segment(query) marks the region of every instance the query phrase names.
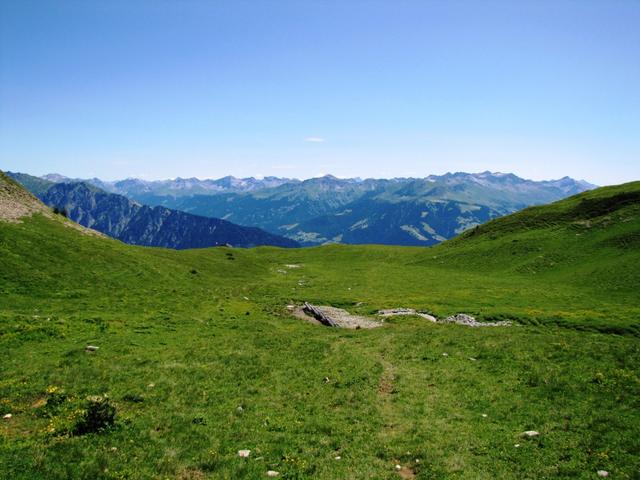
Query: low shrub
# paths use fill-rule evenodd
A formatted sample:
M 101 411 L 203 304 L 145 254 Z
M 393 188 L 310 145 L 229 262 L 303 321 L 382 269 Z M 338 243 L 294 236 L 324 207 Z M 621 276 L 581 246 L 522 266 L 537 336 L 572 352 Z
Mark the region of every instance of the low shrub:
M 109 429 L 115 425 L 116 409 L 106 396 L 96 396 L 88 398 L 88 405 L 82 416 L 77 420 L 74 430 L 75 435 L 81 435 L 100 432 Z

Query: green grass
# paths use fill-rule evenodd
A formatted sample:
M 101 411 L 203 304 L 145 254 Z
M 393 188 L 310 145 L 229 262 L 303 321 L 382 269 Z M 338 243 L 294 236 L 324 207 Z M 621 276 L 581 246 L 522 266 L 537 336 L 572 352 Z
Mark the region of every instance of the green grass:
M 267 469 L 280 472 L 280 478 L 399 478 L 394 465 L 410 468 L 418 478 L 596 478 L 597 469 L 609 470 L 613 478 L 636 478 L 640 468 L 640 248 L 639 183 L 591 192 L 550 206 L 533 208 L 492 222 L 443 245 L 429 249 L 370 246 L 332 246 L 293 250 L 267 248 L 176 251 L 128 246 L 112 240 L 79 234 L 64 218 L 35 216 L 17 224 L 0 223 L 0 414 L 13 413 L 10 420 L 0 420 L 0 478 L 265 478 Z M 441 316 L 462 312 L 484 319 L 512 319 L 517 327 L 477 329 L 429 323 L 414 317 L 397 317 L 375 330 L 341 331 L 308 324 L 287 315 L 285 305 L 306 300 L 368 315 L 381 308 L 401 306 L 427 310 Z M 71 433 L 90 395 L 106 394 L 119 412 L 114 430 L 77 436 Z M 539 430 L 540 437 L 524 439 L 524 430 Z M 249 459 L 238 458 L 238 449 L 252 449 Z M 101 347 L 95 354 L 83 351 L 87 344 Z

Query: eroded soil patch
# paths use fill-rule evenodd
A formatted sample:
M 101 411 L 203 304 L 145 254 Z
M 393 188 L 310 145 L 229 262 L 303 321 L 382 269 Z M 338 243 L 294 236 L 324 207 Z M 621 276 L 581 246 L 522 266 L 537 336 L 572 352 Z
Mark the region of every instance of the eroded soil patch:
M 336 327 L 350 329 L 368 329 L 380 327 L 384 324 L 365 316 L 353 315 L 347 311 L 336 307 L 326 306 L 316 306 L 312 306 L 324 315 L 332 320 Z M 323 323 L 305 310 L 303 306 L 288 306 L 289 311 L 296 317 L 310 322 L 315 324 L 322 325 Z

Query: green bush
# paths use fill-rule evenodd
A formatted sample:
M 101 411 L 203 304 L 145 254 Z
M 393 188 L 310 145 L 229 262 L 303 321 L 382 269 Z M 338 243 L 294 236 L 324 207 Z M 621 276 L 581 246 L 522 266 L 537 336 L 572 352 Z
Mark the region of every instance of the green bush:
M 111 404 L 106 396 L 88 397 L 88 406 L 84 413 L 76 423 L 74 433 L 78 435 L 83 435 L 89 433 L 97 433 L 113 427 L 115 423 L 116 410 L 115 406 Z
M 53 209 L 53 213 L 59 215 L 61 215 L 65 217 L 68 217 L 68 213 L 66 209 L 64 208 L 54 207 Z

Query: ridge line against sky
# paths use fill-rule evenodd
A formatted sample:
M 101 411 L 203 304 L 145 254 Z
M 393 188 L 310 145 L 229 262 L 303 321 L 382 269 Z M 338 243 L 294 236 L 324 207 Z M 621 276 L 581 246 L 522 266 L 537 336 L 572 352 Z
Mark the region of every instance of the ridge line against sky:
M 342 177 L 334 175 L 330 173 L 308 177 L 292 177 L 258 176 L 239 177 L 232 175 L 225 175 L 218 177 L 187 177 L 181 176 L 165 178 L 156 178 L 152 179 L 137 177 L 103 178 L 95 177 L 80 177 L 65 175 L 58 172 L 49 172 L 45 174 L 37 175 L 28 172 L 5 170 L 15 173 L 20 173 L 45 178 L 49 176 L 58 176 L 73 180 L 83 181 L 96 179 L 102 181 L 110 183 L 129 180 L 140 180 L 150 182 L 166 182 L 179 180 L 214 181 L 229 177 L 239 180 L 246 180 L 250 179 L 261 180 L 265 178 L 276 178 L 282 180 L 288 180 L 300 182 L 327 177 L 333 177 L 339 180 L 356 180 L 360 181 L 371 180 L 390 180 L 415 179 L 419 180 L 431 177 L 441 177 L 447 175 L 461 174 L 474 176 L 478 176 L 487 173 L 494 176 L 513 175 L 524 181 L 545 182 L 559 181 L 565 178 L 569 178 L 576 181 L 591 183 L 583 179 L 566 176 L 555 178 L 551 178 L 533 179 L 520 176 L 512 172 L 493 172 L 489 171 L 475 172 L 448 171 L 442 174 L 430 174 L 414 177 L 366 177 L 362 176 L 348 177 Z
M 61 170 L 76 178 L 144 178 L 249 176 L 316 177 L 330 172 L 339 177 L 421 177 L 453 171 L 505 171 L 536 180 L 568 176 L 601 185 L 640 180 L 640 0 L 537 0 L 381 1 L 307 2 L 289 1 L 115 0 L 103 3 L 74 0 L 22 0 L 18 2 L 0 2 L 0 168 L 39 174 Z

